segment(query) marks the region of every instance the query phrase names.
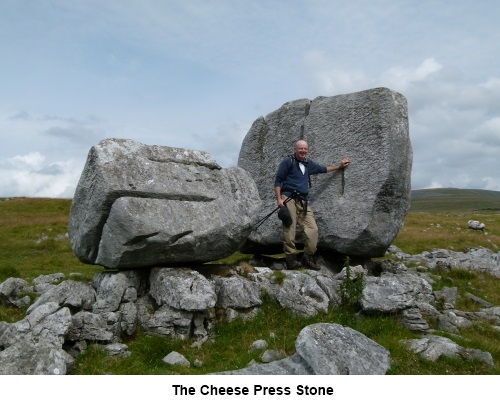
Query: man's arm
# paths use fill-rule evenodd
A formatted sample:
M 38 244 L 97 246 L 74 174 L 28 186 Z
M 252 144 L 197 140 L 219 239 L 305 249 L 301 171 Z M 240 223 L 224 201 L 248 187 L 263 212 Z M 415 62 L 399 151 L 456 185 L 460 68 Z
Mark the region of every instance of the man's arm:
M 351 161 L 350 158 L 346 157 L 342 159 L 342 161 L 337 165 L 328 165 L 327 168 L 327 172 L 331 172 L 336 170 L 343 169 L 349 165 Z
M 281 196 L 281 188 L 280 186 L 276 186 L 275 189 L 275 194 L 278 206 L 281 207 L 285 206 L 284 205 L 284 201 Z

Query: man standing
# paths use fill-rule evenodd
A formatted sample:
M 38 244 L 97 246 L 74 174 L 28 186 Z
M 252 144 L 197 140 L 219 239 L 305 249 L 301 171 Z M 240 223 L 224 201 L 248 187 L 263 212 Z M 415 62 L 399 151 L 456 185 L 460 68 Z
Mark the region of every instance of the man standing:
M 316 270 L 320 269 L 314 259 L 318 241 L 318 229 L 313 212 L 308 204 L 309 176 L 317 174 L 330 172 L 345 168 L 351 162 L 349 158 L 345 158 L 337 165 L 322 166 L 306 158 L 308 151 L 308 143 L 304 140 L 298 140 L 294 147 L 294 154 L 290 157 L 285 158 L 280 164 L 277 171 L 274 185 L 277 203 L 279 207 L 285 207 L 285 199 L 292 197 L 286 205 L 292 219 L 290 227 L 283 226 L 283 238 L 284 252 L 286 256 L 286 265 L 288 269 L 296 269 L 302 265 L 308 268 Z M 305 243 L 302 264 L 296 258 L 297 252 L 295 242 L 297 224 L 305 235 Z

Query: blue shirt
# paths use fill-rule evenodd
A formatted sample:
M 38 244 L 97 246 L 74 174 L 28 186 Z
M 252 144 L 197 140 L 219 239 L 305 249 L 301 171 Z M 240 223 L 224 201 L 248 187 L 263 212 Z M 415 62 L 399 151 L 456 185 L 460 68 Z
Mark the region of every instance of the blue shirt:
M 309 184 L 309 176 L 322 173 L 327 173 L 327 167 L 318 164 L 313 161 L 305 159 L 304 161 L 300 161 L 292 157 L 287 157 L 279 165 L 276 175 L 274 187 L 281 187 L 282 194 L 289 196 L 295 191 L 299 193 L 300 197 L 305 200 L 308 200 Z M 299 166 L 299 163 L 303 163 L 305 167 L 305 171 L 303 174 Z

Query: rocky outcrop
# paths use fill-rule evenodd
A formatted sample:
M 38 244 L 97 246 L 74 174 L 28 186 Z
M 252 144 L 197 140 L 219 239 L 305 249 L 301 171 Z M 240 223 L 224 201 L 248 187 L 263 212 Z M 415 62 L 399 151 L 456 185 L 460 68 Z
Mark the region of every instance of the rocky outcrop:
M 421 339 L 405 340 L 400 341 L 410 350 L 420 355 L 427 360 L 432 361 L 436 361 L 442 356 L 455 358 L 460 357 L 470 360 L 477 360 L 487 364 L 492 368 L 494 367 L 493 359 L 490 353 L 475 349 L 465 348 L 452 341 L 451 339 L 440 336 L 428 336 Z
M 471 248 L 464 252 L 456 252 L 451 250 L 441 249 L 434 249 L 431 251 L 425 251 L 416 255 L 411 255 L 403 252 L 396 247 L 391 247 L 390 252 L 397 258 L 409 264 L 419 264 L 426 267 L 430 270 L 444 271 L 452 269 L 464 269 L 487 273 L 495 277 L 500 278 L 500 252 L 495 252 L 486 248 Z
M 73 359 L 91 344 L 99 344 L 114 357 L 131 355 L 122 341 L 140 330 L 144 333 L 178 339 L 191 339 L 198 346 L 211 339 L 214 322 L 251 319 L 260 309 L 264 295 L 300 316 L 310 317 L 341 305 L 341 285 L 347 278 L 347 268 L 337 273 L 323 265 L 320 271 L 306 269 L 274 271 L 267 267 L 203 265 L 191 268 L 157 267 L 147 270 L 108 271 L 96 274 L 92 283 L 61 279 L 62 275 L 48 275 L 31 283 L 10 278 L 0 284 L 4 305 L 15 306 L 18 300 L 29 301 L 36 285 L 46 284 L 36 301 L 28 307 L 26 319 L 15 323 L 0 322 L 0 374 L 66 374 L 73 368 Z M 433 277 L 427 267 L 409 268 L 402 262 L 385 260 L 368 267 L 352 266 L 348 274 L 364 277 L 364 286 L 360 300 L 361 316 L 382 315 L 396 316 L 405 327 L 432 336 L 433 328 L 456 334 L 478 322 L 488 323 L 500 328 L 500 308 L 469 294 L 471 299 L 484 307 L 476 312 L 466 312 L 455 309 L 456 289 L 447 287 L 432 292 Z M 274 350 L 262 355 L 259 363 L 228 373 L 241 374 L 272 374 L 385 373 L 388 361 L 385 352 L 347 328 L 321 325 L 304 330 L 297 339 L 297 353 L 285 359 L 282 352 Z M 451 352 L 445 349 L 441 355 L 473 356 L 490 364 L 488 353 L 455 347 Z M 435 351 L 436 341 L 432 340 L 407 346 L 423 354 L 427 350 Z M 392 247 L 393 254 L 404 255 L 399 249 Z
M 412 159 L 412 150 L 409 137 L 407 103 L 405 97 L 386 88 L 377 88 L 356 93 L 329 97 L 319 97 L 313 100 L 304 99 L 288 102 L 277 110 L 255 121 L 243 141 L 237 165 L 250 172 L 257 184 L 265 212 L 271 212 L 276 206 L 273 190 L 274 179 L 278 165 L 283 158 L 291 154 L 294 142 L 299 139 L 306 139 L 309 143 L 309 158 L 321 164 L 336 164 L 345 156 L 349 156 L 353 161 L 346 170 L 312 177 L 311 205 L 320 229 L 319 250 L 326 252 L 338 252 L 353 256 L 382 257 L 400 229 L 409 208 Z M 250 235 L 245 248 L 250 252 L 281 251 L 281 224 L 276 215 L 272 217 Z
M 161 146 L 151 146 L 124 139 L 106 139 L 91 148 L 73 200 L 69 220 L 69 237 L 72 249 L 82 262 L 101 265 L 107 268 L 146 268 L 158 265 L 207 262 L 229 256 L 241 247 L 256 221 L 261 203 L 255 183 L 249 174 L 241 168 L 222 169 L 208 153 Z

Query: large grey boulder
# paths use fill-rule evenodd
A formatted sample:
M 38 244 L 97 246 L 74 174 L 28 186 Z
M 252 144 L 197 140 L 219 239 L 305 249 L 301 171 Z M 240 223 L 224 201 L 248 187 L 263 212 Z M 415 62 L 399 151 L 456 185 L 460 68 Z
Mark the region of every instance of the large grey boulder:
M 281 108 L 255 121 L 244 139 L 237 165 L 251 173 L 258 186 L 264 212 L 271 212 L 276 206 L 273 189 L 276 170 L 282 159 L 291 154 L 295 140 L 306 139 L 309 143 L 309 158 L 323 165 L 336 164 L 345 156 L 349 156 L 353 162 L 344 170 L 312 177 L 311 205 L 320 229 L 319 250 L 355 256 L 376 257 L 383 256 L 400 229 L 409 208 L 411 185 L 412 150 L 409 136 L 407 103 L 405 97 L 386 88 L 377 88 L 361 92 L 331 97 L 319 97 L 313 100 L 301 99 L 285 103 Z M 247 251 L 272 251 L 281 249 L 281 224 L 276 214 L 251 234 L 245 247 Z
M 91 148 L 73 199 L 69 220 L 69 237 L 72 249 L 82 262 L 101 265 L 108 268 L 131 268 L 150 267 L 161 264 L 176 264 L 186 262 L 204 262 L 223 258 L 237 251 L 246 239 L 256 221 L 261 203 L 255 183 L 248 172 L 240 168 L 222 169 L 209 154 L 205 152 L 160 146 L 152 146 L 125 139 L 106 139 Z

